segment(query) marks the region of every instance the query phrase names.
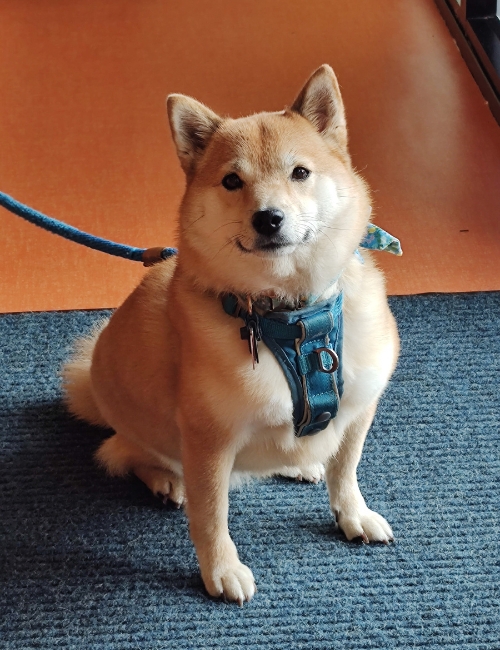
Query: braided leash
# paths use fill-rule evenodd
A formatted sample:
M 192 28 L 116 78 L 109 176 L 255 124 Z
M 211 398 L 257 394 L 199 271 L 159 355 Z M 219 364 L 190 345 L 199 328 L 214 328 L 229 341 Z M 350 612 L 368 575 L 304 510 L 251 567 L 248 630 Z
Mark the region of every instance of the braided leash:
M 76 243 L 86 246 L 95 250 L 134 261 L 142 262 L 146 266 L 150 266 L 177 253 L 177 249 L 157 247 L 148 249 L 138 248 L 118 243 L 86 233 L 74 227 L 47 216 L 17 201 L 5 193 L 0 192 L 0 205 L 33 224 Z

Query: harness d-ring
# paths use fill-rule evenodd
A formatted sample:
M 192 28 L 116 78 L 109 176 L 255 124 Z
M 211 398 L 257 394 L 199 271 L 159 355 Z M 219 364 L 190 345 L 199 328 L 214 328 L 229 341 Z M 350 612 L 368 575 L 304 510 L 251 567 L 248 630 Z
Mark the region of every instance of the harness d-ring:
M 326 347 L 322 347 L 314 350 L 317 356 L 318 368 L 321 372 L 332 374 L 338 369 L 339 365 L 339 357 L 335 351 Z M 327 353 L 330 357 L 332 361 L 332 365 L 328 368 L 324 366 L 323 359 L 321 355 L 322 351 L 323 352 Z

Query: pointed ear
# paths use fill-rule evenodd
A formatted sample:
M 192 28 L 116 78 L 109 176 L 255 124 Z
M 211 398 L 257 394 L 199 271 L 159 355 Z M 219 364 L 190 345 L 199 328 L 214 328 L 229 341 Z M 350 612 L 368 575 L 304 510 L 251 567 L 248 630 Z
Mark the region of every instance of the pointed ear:
M 312 123 L 319 133 L 326 138 L 334 138 L 342 147 L 347 148 L 347 133 L 344 108 L 337 79 L 332 69 L 329 65 L 324 64 L 313 73 L 296 99 L 291 108 Z
M 179 159 L 186 174 L 191 173 L 197 161 L 206 148 L 212 136 L 223 119 L 201 103 L 187 96 L 179 94 L 172 94 L 167 97 L 167 107 L 171 130 Z

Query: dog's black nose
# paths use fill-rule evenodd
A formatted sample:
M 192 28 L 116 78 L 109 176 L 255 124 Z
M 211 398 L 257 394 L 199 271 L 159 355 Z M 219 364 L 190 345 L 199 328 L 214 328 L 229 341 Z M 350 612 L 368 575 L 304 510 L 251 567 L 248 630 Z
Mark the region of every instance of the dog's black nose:
M 265 210 L 261 210 L 254 213 L 252 219 L 252 225 L 256 232 L 262 235 L 270 236 L 278 232 L 280 229 L 284 220 L 285 215 L 281 210 L 272 208 Z

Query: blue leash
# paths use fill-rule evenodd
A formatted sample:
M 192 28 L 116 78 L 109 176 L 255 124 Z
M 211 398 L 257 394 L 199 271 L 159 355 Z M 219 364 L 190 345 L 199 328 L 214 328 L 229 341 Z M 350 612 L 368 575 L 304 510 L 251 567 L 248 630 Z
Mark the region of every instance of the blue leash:
M 135 261 L 143 262 L 146 267 L 160 261 L 178 253 L 176 248 L 152 248 L 148 249 L 138 248 L 114 242 L 89 234 L 55 219 L 47 216 L 17 201 L 5 193 L 0 192 L 0 205 L 11 212 L 44 229 L 74 242 L 105 253 Z

